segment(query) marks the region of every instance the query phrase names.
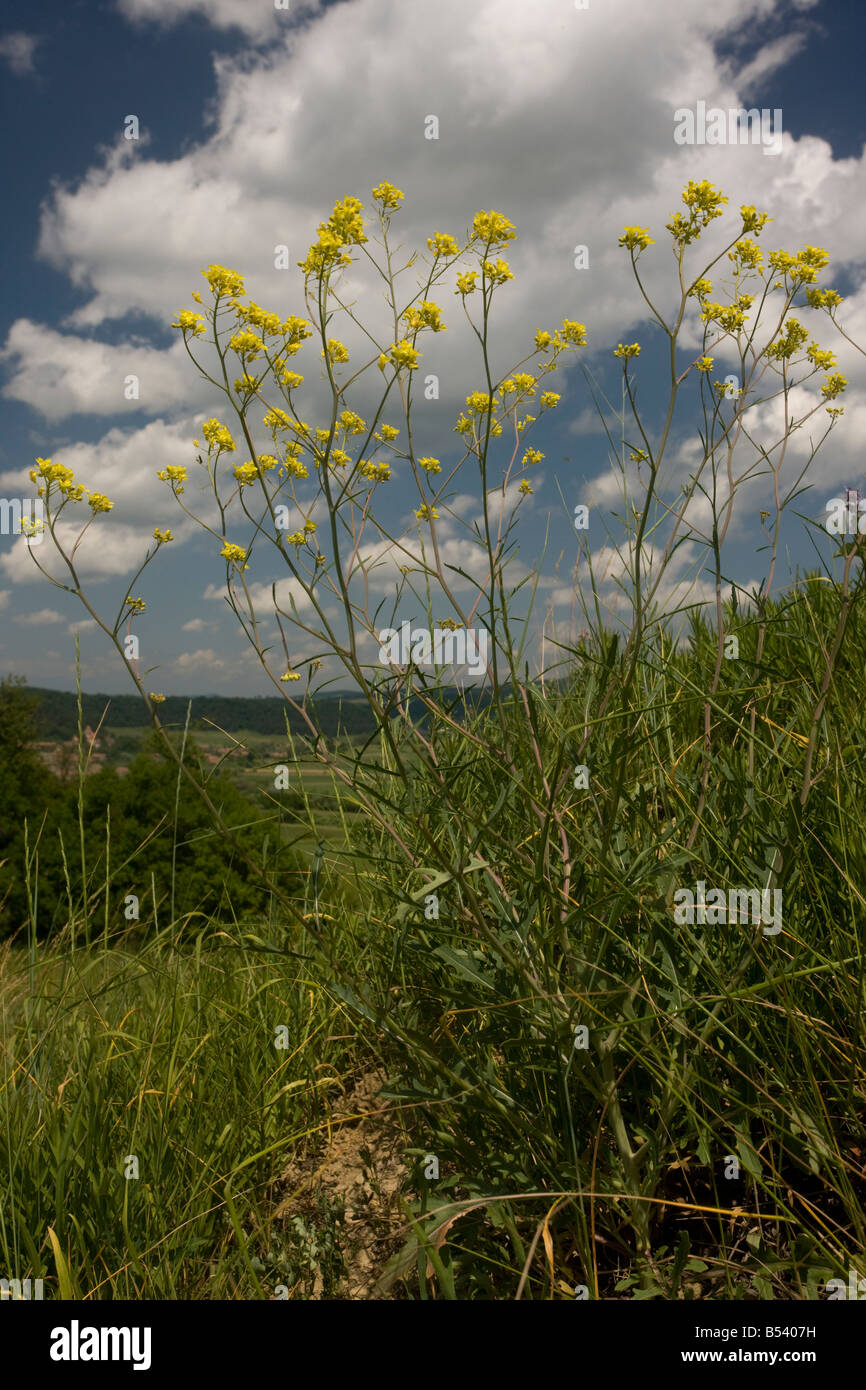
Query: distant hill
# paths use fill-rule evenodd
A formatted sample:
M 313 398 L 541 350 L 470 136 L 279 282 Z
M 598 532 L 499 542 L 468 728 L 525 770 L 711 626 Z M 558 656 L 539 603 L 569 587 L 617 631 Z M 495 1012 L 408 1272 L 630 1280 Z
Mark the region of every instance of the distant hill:
M 284 735 L 287 715 L 292 733 L 308 733 L 307 724 L 278 697 L 168 696 L 158 710 L 163 725 L 184 725 L 188 704 L 192 701 L 190 723 L 193 728 L 200 721 L 208 720 L 227 732 L 234 733 L 244 730 L 270 735 Z M 145 728 L 151 725 L 146 709 L 138 694 L 81 693 L 83 724 L 95 730 L 104 713 L 103 733 L 120 728 Z M 77 693 L 27 686 L 27 692 L 39 701 L 34 713 L 38 737 L 43 740 L 62 740 L 76 736 L 78 724 Z M 375 727 L 375 722 L 363 697 L 348 693 L 319 696 L 314 703 L 323 733 L 327 736 L 369 734 Z
M 284 735 L 286 716 L 293 734 L 308 734 L 307 724 L 278 697 L 234 697 L 212 696 L 168 696 L 159 711 L 162 724 L 182 727 L 186 719 L 188 702 L 192 701 L 191 728 L 206 720 L 233 735 L 243 730 L 268 735 Z M 363 697 L 348 692 L 321 695 L 312 702 L 324 735 L 331 738 L 339 734 L 351 736 L 368 735 L 375 729 L 375 721 Z M 146 709 L 139 696 L 131 694 L 82 693 L 82 724 L 95 730 L 104 713 L 103 733 L 119 729 L 147 728 L 150 724 Z M 26 690 L 34 697 L 37 737 L 42 740 L 65 740 L 75 736 L 78 728 L 77 693 L 27 685 Z M 445 688 L 442 693 L 445 704 L 452 707 L 452 716 L 459 721 L 464 698 L 456 688 Z M 410 701 L 411 715 L 423 723 L 426 717 L 422 703 L 415 698 Z M 474 693 L 472 703 L 483 708 L 491 698 L 488 690 Z

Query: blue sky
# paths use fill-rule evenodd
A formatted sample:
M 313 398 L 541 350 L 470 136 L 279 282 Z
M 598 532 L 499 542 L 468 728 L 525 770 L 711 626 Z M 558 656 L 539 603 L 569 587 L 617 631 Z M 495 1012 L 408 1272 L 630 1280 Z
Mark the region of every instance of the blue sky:
M 857 341 L 866 343 L 864 248 L 866 114 L 860 101 L 866 26 L 856 3 L 674 0 L 591 0 L 583 12 L 569 0 L 422 3 L 418 0 L 292 0 L 287 14 L 264 0 L 49 0 L 37 7 L 6 0 L 0 37 L 0 89 L 6 138 L 0 150 L 7 199 L 0 333 L 0 497 L 31 495 L 27 472 L 37 455 L 70 464 L 85 485 L 113 497 L 113 512 L 97 518 L 80 553 L 85 586 L 97 612 L 115 612 L 156 524 L 176 533 L 137 587 L 149 606 L 136 625 L 149 687 L 169 693 L 272 692 L 221 596 L 226 572 L 212 541 L 184 523 L 155 471 L 169 462 L 195 468 L 193 442 L 206 415 L 233 423 L 225 402 L 189 366 L 169 325 L 211 261 L 240 270 L 254 299 L 285 314 L 303 312 L 301 273 L 273 270 L 273 247 L 285 241 L 295 267 L 336 199 L 352 192 L 370 208 L 372 185 L 389 178 L 407 195 L 393 230 L 410 249 L 437 229 L 462 237 L 477 209 L 494 207 L 516 223 L 518 237 L 503 250 L 516 275 L 495 300 L 493 336 L 500 375 L 528 349 L 536 327 L 555 328 L 565 315 L 587 324 L 589 343 L 578 358 L 614 401 L 620 393 L 616 343 L 642 341 L 634 376 L 651 434 L 662 426 L 663 361 L 617 237 L 626 223 L 649 227 L 657 242 L 640 261 L 656 303 L 670 307 L 673 269 L 664 228 L 687 180 L 709 178 L 738 204 L 753 203 L 776 218 L 760 239 L 764 247 L 826 246 L 832 267 L 821 279 L 848 296 L 839 319 Z M 533 494 L 519 502 L 513 582 L 540 572 L 539 603 L 567 632 L 577 584 L 572 506 L 591 505 L 590 537 L 603 602 L 614 608 L 617 563 L 603 526 L 614 500 L 607 447 L 582 373 L 575 368 L 549 379 L 563 399 L 530 440 L 547 456 L 530 474 Z M 74 631 L 79 628 L 86 689 L 129 690 L 129 673 L 75 600 L 36 575 L 23 540 L 0 535 L 0 672 L 22 673 L 34 684 L 73 688 Z M 455 419 L 467 392 L 483 385 L 470 336 L 461 326 L 452 277 L 436 295 L 450 332 L 423 340 L 423 368 L 440 377 L 440 399 L 418 403 L 418 452 L 456 460 Z M 819 520 L 826 500 L 863 477 L 864 361 L 815 314 L 802 318 L 848 378 L 844 415 L 813 466 L 814 489 L 798 507 Z M 674 109 L 699 102 L 782 110 L 784 137 L 778 157 L 758 147 L 682 147 L 672 139 Z M 746 483 L 726 540 L 725 571 L 748 585 L 765 573 L 758 516 L 772 490 L 766 477 Z M 462 600 L 472 592 L 456 572 L 478 562 L 465 526 L 478 512 L 478 477 L 466 465 L 440 537 Z M 381 513 L 390 530 L 412 538 L 417 497 L 395 464 L 395 478 L 381 489 Z M 695 414 L 685 401 L 669 454 L 673 493 L 694 464 Z M 668 596 L 672 604 L 707 597 L 698 546 L 686 546 Z M 792 515 L 784 523 L 776 588 L 812 556 Z M 390 603 L 402 558 L 380 546 L 370 578 L 374 602 Z M 304 417 L 319 424 L 316 353 L 307 345 L 296 361 L 311 391 Z M 279 575 L 263 555 L 250 574 L 267 632 L 267 589 Z M 381 312 L 376 290 L 350 277 L 364 322 Z M 775 406 L 756 407 L 756 435 L 774 439 Z M 141 400 L 124 403 L 121 384 L 131 371 L 141 378 Z M 291 650 L 295 667 L 319 650 L 301 640 Z M 141 140 L 123 140 L 127 114 L 140 118 Z M 424 139 L 425 117 L 439 117 L 439 140 Z M 589 249 L 589 267 L 575 269 L 574 247 Z M 353 406 L 363 414 L 373 399 L 364 386 Z M 420 607 L 403 604 L 397 616 L 421 619 Z

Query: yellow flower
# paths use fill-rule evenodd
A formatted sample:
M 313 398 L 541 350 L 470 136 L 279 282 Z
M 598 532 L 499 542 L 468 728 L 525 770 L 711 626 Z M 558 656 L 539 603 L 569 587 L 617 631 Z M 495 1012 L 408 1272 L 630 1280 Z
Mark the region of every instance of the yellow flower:
M 763 264 L 763 250 L 754 242 L 746 238 L 737 242 L 732 250 L 728 252 L 728 257 L 731 262 L 745 269 L 760 269 Z
M 525 452 L 522 459 L 522 465 L 527 466 L 539 462 L 544 459 L 545 454 L 537 449 L 530 447 Z
M 397 208 L 404 195 L 401 191 L 388 182 L 384 180 L 372 190 L 372 197 L 382 203 L 383 211 Z
M 436 259 L 443 257 L 452 257 L 459 254 L 459 245 L 451 235 L 437 232 L 433 237 L 427 239 L 428 246 Z
M 408 308 L 402 316 L 411 331 L 416 332 L 425 327 L 431 328 L 433 332 L 447 331 L 446 326 L 441 321 L 441 309 L 434 303 L 430 301 L 423 301 L 420 306 Z
M 520 484 L 518 491 L 524 495 L 532 495 L 533 490 L 528 480 L 524 479 Z
M 165 468 L 157 471 L 157 476 L 159 480 L 170 483 L 176 495 L 183 493 L 184 489 L 180 484 L 184 483 L 187 479 L 187 471 L 185 467 L 176 465 L 169 465 Z
M 366 430 L 366 425 L 363 419 L 353 411 L 345 409 L 340 416 L 340 422 L 346 431 L 354 435 L 362 433 Z
M 712 289 L 712 283 L 707 277 L 701 277 L 694 282 L 687 293 L 689 297 L 695 297 L 699 299 L 705 299 Z
M 537 351 L 545 351 L 549 348 L 552 338 L 549 332 L 542 330 L 538 330 L 535 335 L 535 346 Z
M 134 613 L 143 613 L 146 609 L 146 603 L 143 599 L 127 596 L 125 600 L 125 606 L 129 608 L 131 616 Z
M 88 493 L 88 501 L 90 506 L 94 513 L 101 512 L 106 512 L 113 508 L 113 503 L 103 493 Z
M 495 263 L 489 260 L 483 261 L 483 270 L 489 282 L 494 285 L 503 283 L 507 280 L 515 278 L 513 273 L 505 260 L 499 257 Z
M 404 366 L 411 370 L 417 368 L 420 354 L 406 338 L 396 344 L 392 344 L 390 351 L 390 360 L 394 366 L 399 367 Z
M 365 478 L 372 481 L 385 481 L 389 480 L 391 476 L 390 465 L 386 462 L 377 462 L 365 461 L 360 465 L 359 472 Z
M 278 428 L 286 428 L 290 426 L 291 422 L 287 412 L 278 407 L 274 407 L 267 413 L 263 419 L 263 425 L 274 430 Z
M 536 380 L 531 374 L 525 373 L 516 373 L 513 378 L 514 383 L 518 390 L 522 392 L 534 391 L 537 384 Z
M 351 463 L 351 459 L 346 451 L 339 449 L 331 449 L 330 459 L 332 466 L 342 467 Z
M 299 316 L 291 315 L 282 323 L 282 331 L 292 344 L 298 344 L 312 336 L 312 328 L 308 321 Z
M 714 364 L 714 357 L 705 355 L 696 360 L 696 364 L 697 370 L 702 373 L 710 372 Z
M 200 304 L 202 303 L 201 295 L 197 291 L 193 291 L 191 296 L 194 300 Z
M 178 327 L 185 332 L 191 331 L 194 336 L 202 336 L 206 330 L 203 315 L 187 310 L 182 309 L 178 311 L 178 322 L 171 325 L 174 327 Z
M 149 695 L 150 700 L 155 704 L 160 704 L 166 701 L 166 696 L 162 693 L 150 692 Z
M 159 528 L 155 528 L 153 534 L 153 538 L 157 540 L 158 545 L 160 545 L 172 542 L 174 538 L 170 529 L 162 532 Z
M 639 355 L 641 350 L 640 346 L 636 343 L 631 345 L 624 345 L 620 343 L 614 351 L 614 356 L 628 359 Z
M 233 473 L 235 478 L 239 483 L 241 487 L 252 485 L 258 481 L 258 471 L 254 463 L 251 461 L 234 468 Z
M 208 281 L 212 291 L 216 291 L 218 295 L 226 293 L 236 295 L 244 293 L 244 281 L 242 276 L 237 272 L 218 265 L 209 265 L 207 269 L 201 272 Z
M 251 301 L 248 306 L 238 306 L 237 312 L 240 320 L 254 325 L 271 334 L 278 334 L 281 330 L 281 317 L 274 311 L 269 311 Z
M 214 418 L 203 421 L 202 431 L 210 447 L 216 446 L 218 452 L 223 450 L 234 451 L 236 446 L 228 429 Z
M 230 338 L 229 345 L 242 359 L 255 360 L 264 349 L 264 344 L 262 339 L 250 329 L 245 329 Z
M 806 296 L 808 304 L 814 308 L 825 308 L 831 310 L 843 302 L 843 296 L 833 289 L 818 290 L 814 289 L 809 289 Z
M 560 395 L 554 392 L 546 392 L 541 395 L 540 403 L 543 408 L 555 408 L 561 398 Z
M 381 427 L 381 434 L 383 441 L 390 442 L 397 438 L 399 434 L 399 429 L 387 424 L 383 424 Z
M 327 342 L 327 355 L 332 363 L 344 363 L 349 361 L 348 349 L 338 340 L 329 338 Z M 326 353 L 324 348 L 320 355 L 325 358 Z
M 439 515 L 435 508 L 431 508 L 427 504 L 423 504 L 421 508 L 414 510 L 414 514 L 421 520 L 428 520 L 432 518 L 438 519 Z
M 821 394 L 827 399 L 832 399 L 846 389 L 847 383 L 845 376 L 839 373 L 834 373 L 824 382 L 821 388 Z
M 635 226 L 625 226 L 623 235 L 618 240 L 618 245 L 623 246 L 630 250 L 642 250 L 655 243 L 654 239 L 650 238 L 648 229 Z
M 465 296 L 475 291 L 478 272 L 474 271 L 469 271 L 457 274 L 457 288 L 455 292 Z
M 489 248 L 502 244 L 515 238 L 516 234 L 513 223 L 494 210 L 477 212 L 473 220 L 473 229 L 472 240 L 479 239 Z
M 564 341 L 578 346 L 582 346 L 586 345 L 586 326 L 576 321 L 571 321 L 565 318 L 562 325 L 561 334 Z
M 280 677 L 280 680 L 284 682 L 300 680 L 299 673 L 288 671 Z
M 441 465 L 438 459 L 431 457 L 425 457 L 418 460 L 419 466 L 429 473 L 435 474 L 441 472 Z
M 389 360 L 387 354 L 381 353 L 377 360 L 377 364 L 380 370 L 384 372 L 388 364 Z
M 226 543 L 220 553 L 229 562 L 245 569 L 249 568 L 245 563 L 247 553 L 245 549 L 237 545 Z
M 741 205 L 740 210 L 743 221 L 743 233 L 750 232 L 759 234 L 768 221 L 773 220 L 767 213 L 757 213 L 754 205 Z
M 287 387 L 290 391 L 301 386 L 304 380 L 303 375 L 290 371 L 283 371 L 280 377 L 281 383 Z

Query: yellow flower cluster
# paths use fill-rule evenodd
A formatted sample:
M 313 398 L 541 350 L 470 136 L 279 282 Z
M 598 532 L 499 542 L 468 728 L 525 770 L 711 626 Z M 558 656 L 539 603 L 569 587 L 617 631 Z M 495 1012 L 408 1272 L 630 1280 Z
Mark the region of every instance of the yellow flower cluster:
M 264 341 L 250 329 L 245 329 L 229 338 L 229 345 L 242 359 L 252 361 L 264 351 Z
M 682 201 L 689 210 L 688 216 L 677 211 L 666 226 L 675 240 L 682 248 L 699 237 L 704 228 L 713 220 L 723 215 L 723 205 L 729 201 L 725 195 L 707 180 L 697 182 L 690 180 L 682 194 Z
M 695 297 L 701 300 L 706 298 L 712 290 L 712 283 L 707 277 L 701 277 L 694 282 L 687 293 L 688 297 Z
M 348 349 L 338 340 L 329 338 L 327 341 L 327 355 L 331 363 L 344 363 L 349 361 Z M 321 354 L 322 358 L 326 356 L 326 350 L 322 349 Z
M 827 370 L 836 365 L 836 358 L 833 352 L 828 349 L 821 349 L 819 345 L 813 341 L 807 350 L 807 356 L 816 368 Z
M 847 379 L 841 373 L 834 373 L 823 384 L 821 388 L 821 392 L 824 397 L 828 399 L 834 398 L 846 389 L 847 385 Z
M 380 442 L 392 442 L 399 436 L 399 429 L 391 425 L 382 424 L 380 433 L 375 434 L 375 438 Z
M 282 329 L 282 321 L 280 315 L 273 311 L 269 311 L 251 301 L 248 306 L 238 306 L 237 311 L 238 318 L 242 321 L 260 328 L 266 333 L 273 335 L 280 333 Z
M 385 481 L 389 480 L 391 476 L 390 465 L 386 462 L 377 462 L 365 461 L 360 465 L 359 472 L 366 479 L 373 481 Z
M 641 351 L 640 345 L 636 343 L 629 345 L 624 345 L 620 343 L 614 351 L 613 355 L 616 357 L 626 358 L 626 359 L 635 357 L 639 355 Z
M 728 253 L 729 260 L 740 269 L 759 270 L 763 265 L 763 250 L 752 240 L 745 238 L 738 241 Z
M 202 270 L 202 274 L 207 279 L 211 289 L 219 295 L 223 294 L 238 295 L 244 293 L 244 277 L 237 272 L 218 265 L 209 265 L 207 270 Z
M 648 229 L 635 226 L 626 226 L 622 235 L 618 240 L 618 245 L 623 246 L 632 251 L 637 250 L 643 250 L 654 244 L 655 240 L 650 237 Z
M 245 373 L 242 377 L 235 379 L 234 384 L 234 389 L 237 394 L 242 395 L 249 395 L 253 393 L 257 390 L 258 384 L 254 378 Z
M 300 680 L 300 675 L 296 672 L 288 671 L 280 677 L 280 680 L 284 682 Z
M 500 245 L 515 238 L 516 232 L 513 224 L 505 217 L 494 210 L 478 212 L 473 219 L 472 240 L 480 239 L 487 249 Z
M 437 232 L 433 237 L 427 239 L 427 244 L 435 259 L 443 257 L 453 257 L 458 255 L 460 249 L 458 244 L 454 238 L 448 234 Z
M 134 598 L 128 595 L 125 600 L 125 606 L 129 608 L 129 616 L 146 611 L 146 601 L 140 598 Z
M 807 293 L 807 301 L 812 308 L 823 308 L 831 310 L 839 306 L 843 301 L 843 296 L 833 289 L 826 289 L 822 290 L 810 289 Z
M 352 244 L 362 244 L 368 240 L 363 230 L 363 206 L 359 200 L 353 197 L 347 197 L 341 202 L 336 203 L 327 224 L 319 224 L 319 241 L 311 246 L 305 260 L 298 263 L 307 275 L 325 273 L 335 266 L 345 266 L 351 264 L 351 258 L 344 248 Z
M 84 485 L 76 483 L 73 470 L 65 465 L 52 463 L 50 459 L 36 458 L 38 467 L 30 470 L 29 475 L 32 482 L 37 483 L 40 478 L 45 480 L 46 486 L 38 486 L 37 491 L 39 497 L 44 497 L 52 485 L 69 500 L 76 502 L 82 500 L 85 490 Z
M 586 345 L 586 326 L 575 321 L 564 319 L 562 327 L 557 336 L 562 338 L 565 343 L 569 343 L 576 346 L 582 346 Z
M 104 494 L 92 492 L 88 494 L 88 503 L 94 513 L 103 513 L 113 509 L 113 502 L 109 499 Z
M 395 209 L 399 206 L 399 202 L 404 198 L 403 192 L 395 187 L 387 181 L 383 181 L 372 189 L 372 197 L 381 203 L 383 211 Z
M 273 407 L 263 418 L 263 424 L 268 428 L 275 430 L 279 428 L 289 428 L 292 422 L 287 412 L 278 407 Z
M 234 451 L 236 446 L 228 429 L 215 418 L 210 418 L 202 423 L 202 431 L 210 447 L 216 447 L 218 452 L 223 450 Z
M 178 321 L 172 324 L 173 327 L 178 327 L 185 333 L 189 331 L 195 336 L 203 336 L 206 330 L 203 315 L 181 308 L 178 312 Z
M 349 434 L 356 435 L 364 432 L 366 428 L 366 423 L 360 416 L 351 410 L 345 409 L 340 416 L 340 423 Z
M 476 283 L 478 272 L 474 271 L 470 271 L 457 274 L 457 288 L 454 293 L 460 293 L 463 297 L 474 292 L 476 288 Z
M 486 259 L 483 263 L 483 271 L 488 281 L 493 285 L 503 283 L 510 279 L 514 279 L 513 273 L 505 260 L 501 258 L 497 258 L 496 263 Z
M 817 277 L 817 273 L 829 263 L 829 255 L 824 249 L 807 245 L 794 256 L 782 250 L 771 252 L 769 258 L 770 265 L 784 275 L 790 276 L 792 284 L 795 288 L 807 284 L 813 284 Z M 777 287 L 782 288 L 781 281 Z
M 230 543 L 226 543 L 220 553 L 229 562 L 245 569 L 249 567 L 245 564 L 246 556 L 246 551 L 243 547 Z
M 383 353 L 379 360 L 381 366 L 383 356 L 397 368 L 405 367 L 411 370 L 417 368 L 420 354 L 405 337 L 398 343 L 392 344 L 387 355 Z
M 341 449 L 337 448 L 331 450 L 330 459 L 332 466 L 339 467 L 344 467 L 351 463 L 351 459 L 348 453 Z
M 163 531 L 156 527 L 153 533 L 153 537 L 157 542 L 160 545 L 172 542 L 174 538 L 170 529 Z
M 169 465 L 165 468 L 157 471 L 157 476 L 159 480 L 170 483 L 176 495 L 183 493 L 184 489 L 182 485 L 187 479 L 188 475 L 185 467 L 177 465 Z
M 522 459 L 523 466 L 528 466 L 537 463 L 544 459 L 545 455 L 544 453 L 530 446 L 525 452 Z
M 304 379 L 303 375 L 288 370 L 282 372 L 279 378 L 282 384 L 286 386 L 289 391 L 299 388 L 303 383 Z
M 696 366 L 698 371 L 702 373 L 710 372 L 714 364 L 714 357 L 705 355 L 697 359 Z
M 441 472 L 441 465 L 438 459 L 429 456 L 418 459 L 418 463 L 420 467 L 429 473 L 434 474 Z
M 740 212 L 743 222 L 743 233 L 759 234 L 768 221 L 774 220 L 766 213 L 758 213 L 753 205 L 741 205 Z
M 535 335 L 535 346 L 537 351 L 547 351 L 552 341 L 552 336 L 548 331 L 542 330 L 538 330 Z
M 421 520 L 438 519 L 439 515 L 438 511 L 424 503 L 421 508 L 414 510 L 414 514 Z
M 802 324 L 795 318 L 789 317 L 786 321 L 784 327 L 784 335 L 766 349 L 766 356 L 773 360 L 789 360 L 808 340 L 809 334 Z
M 417 332 L 426 327 L 435 332 L 447 331 L 446 326 L 441 321 L 441 309 L 434 303 L 430 301 L 423 301 L 420 306 L 411 307 L 405 311 L 402 316 L 410 331 Z
M 532 495 L 533 490 L 528 480 L 525 479 L 520 483 L 518 491 L 524 495 Z
M 541 395 L 540 402 L 542 408 L 555 408 L 561 398 L 559 394 L 552 392 L 546 392 Z
M 701 318 L 705 323 L 716 322 L 726 333 L 733 333 L 743 328 L 746 317 L 746 312 L 754 300 L 754 296 L 746 295 L 740 295 L 735 302 L 730 305 L 706 302 L 702 304 Z

